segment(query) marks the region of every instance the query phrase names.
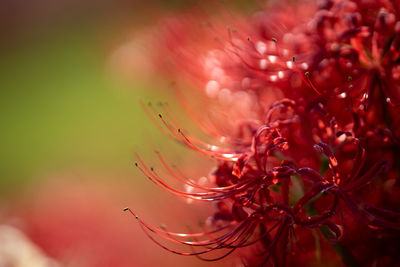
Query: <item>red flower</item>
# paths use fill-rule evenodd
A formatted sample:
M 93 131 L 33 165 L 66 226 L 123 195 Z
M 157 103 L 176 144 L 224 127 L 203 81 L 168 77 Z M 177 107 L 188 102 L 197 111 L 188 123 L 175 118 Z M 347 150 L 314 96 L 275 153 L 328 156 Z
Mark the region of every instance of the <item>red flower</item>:
M 188 42 L 173 42 L 172 53 L 179 51 L 178 67 L 193 64 L 189 71 L 200 81 L 208 102 L 199 112 L 190 112 L 195 120 L 220 142 L 222 146 L 212 145 L 200 141 L 174 125 L 179 125 L 165 110 L 160 115 L 154 106 L 144 107 L 153 120 L 166 134 L 196 151 L 216 160 L 217 168 L 209 177 L 216 185 L 204 185 L 186 177 L 179 169 L 169 166 L 162 156 L 157 154 L 167 174 L 183 183 L 190 190 L 184 191 L 173 187 L 154 169 L 147 166 L 139 156 L 137 166 L 153 183 L 176 195 L 189 199 L 215 202 L 217 209 L 207 221 L 207 227 L 215 228 L 194 234 L 175 233 L 149 225 L 131 211 L 150 238 L 164 249 L 180 255 L 195 255 L 206 261 L 223 259 L 239 248 L 246 251 L 243 256 L 247 264 L 276 265 L 281 266 L 318 261 L 321 249 L 326 253 L 330 241 L 346 265 L 365 263 L 362 244 L 369 244 L 367 259 L 378 264 L 398 264 L 400 260 L 395 253 L 400 230 L 400 213 L 383 207 L 388 206 L 400 183 L 397 159 L 399 155 L 398 127 L 391 121 L 398 122 L 399 68 L 399 11 L 395 1 L 379 1 L 372 3 L 367 1 L 334 0 L 324 1 L 318 6 L 305 2 L 306 9 L 299 3 L 300 12 L 292 14 L 292 7 L 277 7 L 258 14 L 247 24 L 239 19 L 239 26 L 229 31 L 226 41 L 219 39 L 219 47 L 195 58 L 195 53 L 184 53 L 195 46 Z M 170 248 L 156 237 L 188 247 L 189 251 L 182 252 Z M 380 188 L 390 180 L 393 193 L 383 196 Z M 213 119 L 206 121 L 200 119 L 210 109 Z M 372 231 L 380 234 L 379 243 L 373 236 Z M 177 67 L 176 71 L 185 73 L 185 68 Z M 376 249 L 377 242 L 387 250 Z M 318 10 L 313 16 L 311 10 Z M 324 244 L 321 237 L 329 242 Z M 206 258 L 204 254 L 213 254 Z

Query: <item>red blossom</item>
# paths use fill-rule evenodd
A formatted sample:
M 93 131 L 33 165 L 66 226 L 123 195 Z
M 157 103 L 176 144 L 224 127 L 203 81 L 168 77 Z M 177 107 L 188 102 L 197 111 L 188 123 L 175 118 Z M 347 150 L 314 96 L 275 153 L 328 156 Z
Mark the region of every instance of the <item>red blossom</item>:
M 208 103 L 198 112 L 190 112 L 194 120 L 221 144 L 208 144 L 197 139 L 184 130 L 165 107 L 143 106 L 153 121 L 166 135 L 216 161 L 217 168 L 210 174 L 207 185 L 186 177 L 178 168 L 170 166 L 161 154 L 157 154 L 168 178 L 146 164 L 139 156 L 136 165 L 149 180 L 169 192 L 184 198 L 216 203 L 216 211 L 206 221 L 203 233 L 176 233 L 149 225 L 129 209 L 149 237 L 162 248 L 180 255 L 194 255 L 206 261 L 220 260 L 238 249 L 247 252 L 241 254 L 245 264 L 280 266 L 319 263 L 321 251 L 335 262 L 340 259 L 347 265 L 364 264 L 368 261 L 377 264 L 400 264 L 396 242 L 400 235 L 400 214 L 394 200 L 399 191 L 399 152 L 400 56 L 400 15 L 398 1 L 325 0 L 318 5 L 308 2 L 271 8 L 258 13 L 249 22 L 240 17 L 226 35 L 222 35 L 219 26 L 221 21 L 210 19 L 210 34 L 218 34 L 218 47 L 211 50 L 209 41 L 195 45 L 186 39 L 182 40 L 167 39 L 171 55 L 177 55 L 175 71 L 196 79 L 195 86 L 200 86 Z M 171 248 L 162 242 L 166 240 L 190 249 L 182 252 Z M 169 178 L 176 179 L 190 189 L 185 191 L 170 185 Z M 207 113 L 214 114 L 209 121 L 201 118 Z M 193 24 L 181 24 L 186 31 Z M 363 247 L 361 243 L 369 243 L 369 249 Z M 293 14 L 295 7 L 303 10 Z M 184 99 L 178 90 L 178 98 Z M 340 257 L 334 257 L 334 249 Z M 387 249 L 378 249 L 377 244 Z

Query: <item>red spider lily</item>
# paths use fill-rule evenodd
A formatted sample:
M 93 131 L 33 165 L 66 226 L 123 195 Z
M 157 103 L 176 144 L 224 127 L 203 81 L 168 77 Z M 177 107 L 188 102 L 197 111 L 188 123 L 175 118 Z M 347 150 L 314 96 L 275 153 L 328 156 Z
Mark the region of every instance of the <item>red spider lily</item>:
M 370 228 L 388 230 L 399 230 L 398 221 L 400 214 L 382 209 L 376 208 L 361 201 L 350 193 L 363 187 L 385 169 L 386 163 L 380 162 L 360 176 L 365 156 L 365 152 L 358 139 L 349 137 L 350 133 L 341 132 L 337 135 L 348 135 L 346 143 L 356 145 L 356 155 L 354 159 L 354 167 L 347 175 L 339 172 L 337 159 L 326 143 L 320 143 L 314 146 L 328 157 L 332 177 L 328 179 L 323 177 L 315 170 L 305 167 L 297 169 L 291 161 L 282 161 L 280 166 L 272 167 L 268 159 L 273 157 L 272 164 L 276 163 L 275 152 L 288 150 L 288 143 L 281 135 L 278 129 L 269 125 L 275 125 L 283 127 L 288 123 L 281 122 L 297 122 L 292 118 L 277 119 L 271 121 L 272 114 L 280 107 L 292 107 L 295 103 L 289 100 L 282 100 L 272 105 L 266 117 L 269 124 L 262 126 L 255 132 L 252 143 L 248 150 L 241 153 L 230 151 L 225 152 L 238 155 L 234 164 L 230 163 L 232 159 L 224 159 L 218 169 L 214 173 L 216 184 L 220 187 L 206 187 L 196 183 L 168 165 L 163 157 L 158 153 L 160 161 L 169 174 L 185 184 L 203 192 L 187 192 L 171 187 L 154 169 L 148 167 L 138 155 L 138 168 L 155 184 L 176 195 L 190 199 L 218 202 L 219 209 L 212 218 L 212 222 L 225 221 L 229 223 L 219 229 L 210 231 L 215 234 L 220 232 L 221 236 L 210 238 L 209 234 L 177 234 L 150 226 L 135 215 L 152 240 L 165 249 L 181 255 L 200 255 L 223 249 L 229 250 L 213 259 L 200 258 L 207 260 L 217 260 L 229 255 L 238 248 L 261 243 L 270 242 L 262 254 L 268 253 L 261 262 L 267 263 L 272 255 L 272 262 L 285 264 L 287 255 L 286 248 L 276 253 L 277 247 L 287 243 L 294 238 L 295 234 L 294 226 L 306 229 L 325 227 L 334 235 L 328 238 L 333 242 L 338 240 L 342 235 L 342 227 L 331 221 L 338 211 L 340 198 L 361 222 L 365 222 Z M 324 193 L 330 193 L 334 196 L 332 202 L 327 209 L 317 216 L 305 216 L 305 206 L 311 201 Z M 312 185 L 295 204 L 289 204 L 290 190 L 290 178 L 295 175 L 299 175 L 305 182 Z M 180 252 L 170 249 L 152 237 L 150 232 L 169 241 L 189 246 L 203 246 L 205 250 L 189 252 Z M 175 236 L 188 238 L 201 237 L 208 237 L 209 239 L 193 241 L 187 241 L 174 238 Z M 186 144 L 191 143 L 187 136 L 183 138 L 175 133 L 175 137 Z M 204 151 L 194 147 L 199 151 L 208 155 L 215 153 L 215 157 L 219 157 L 220 153 L 215 151 Z M 279 185 L 280 194 L 276 194 L 270 188 L 275 185 Z M 165 119 L 160 118 L 170 131 L 174 134 Z
M 158 152 L 158 157 L 169 178 L 147 165 L 138 155 L 137 167 L 151 182 L 175 195 L 192 200 L 215 202 L 218 210 L 206 221 L 209 228 L 200 233 L 175 233 L 149 225 L 129 209 L 152 240 L 164 249 L 180 255 L 193 255 L 207 261 L 219 260 L 229 255 L 239 248 L 247 252 L 243 256 L 247 264 L 280 266 L 291 265 L 301 262 L 309 265 L 311 250 L 317 255 L 318 247 L 328 251 L 326 244 L 332 244 L 346 265 L 362 263 L 360 244 L 351 233 L 366 234 L 360 240 L 369 244 L 368 258 L 378 264 L 398 264 L 400 260 L 394 253 L 400 232 L 400 212 L 389 210 L 400 183 L 398 166 L 399 137 L 395 123 L 400 118 L 396 113 L 398 88 L 396 72 L 400 63 L 398 51 L 399 40 L 397 22 L 399 15 L 396 1 L 379 1 L 372 3 L 366 1 L 334 0 L 324 1 L 318 6 L 305 2 L 311 10 L 318 10 L 314 15 L 303 11 L 292 17 L 288 15 L 292 7 L 272 9 L 277 13 L 268 17 L 268 11 L 259 13 L 252 23 L 239 25 L 236 30 L 230 30 L 225 41 L 220 40 L 218 49 L 199 56 L 201 62 L 195 61 L 192 67 L 201 74 L 195 77 L 204 85 L 204 93 L 209 102 L 200 111 L 205 114 L 208 108 L 217 116 L 205 122 L 199 113 L 187 107 L 196 122 L 222 144 L 207 144 L 189 134 L 164 105 L 160 114 L 155 106 L 143 106 L 155 124 L 167 135 L 188 147 L 217 161 L 217 168 L 209 177 L 215 185 L 196 183 L 176 167 L 171 167 Z M 177 180 L 190 189 L 186 191 L 169 185 L 170 177 Z M 167 241 L 187 247 L 189 251 L 180 251 L 171 248 L 162 241 Z M 191 50 L 194 45 L 185 42 L 181 47 L 176 42 L 172 53 L 181 52 L 187 45 Z M 178 59 L 179 66 L 193 63 L 193 59 L 183 56 Z M 389 180 L 392 191 L 386 195 L 380 192 Z M 377 243 L 385 245 L 386 251 L 375 249 Z M 374 240 L 372 230 L 380 236 L 379 243 Z M 329 241 L 321 245 L 320 238 Z M 178 71 L 185 72 L 184 68 L 177 67 Z M 281 19 L 281 24 L 276 24 L 276 19 Z M 207 258 L 203 255 L 210 254 L 214 257 Z M 182 94 L 178 92 L 178 98 L 183 99 Z M 354 229 L 353 225 L 364 230 Z M 350 245 L 357 247 L 354 251 Z

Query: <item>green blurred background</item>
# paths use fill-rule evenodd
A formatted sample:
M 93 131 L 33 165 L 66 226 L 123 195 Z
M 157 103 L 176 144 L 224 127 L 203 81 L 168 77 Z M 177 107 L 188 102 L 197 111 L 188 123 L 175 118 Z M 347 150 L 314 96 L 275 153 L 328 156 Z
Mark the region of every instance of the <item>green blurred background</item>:
M 3 29 L 0 69 L 0 120 L 2 127 L 0 134 L 0 143 L 2 150 L 0 162 L 1 181 L 0 188 L 2 195 L 12 192 L 25 183 L 32 183 L 36 176 L 44 172 L 70 168 L 119 169 L 127 169 L 132 158 L 132 147 L 135 141 L 141 138 L 142 125 L 146 123 L 137 100 L 146 97 L 151 89 L 149 84 L 138 83 L 132 84 L 114 83 L 108 79 L 105 66 L 114 46 L 129 34 L 123 31 L 130 25 L 132 32 L 137 27 L 151 23 L 150 18 L 156 16 L 150 13 L 142 18 L 136 17 L 138 5 L 132 4 L 131 10 L 133 18 L 130 20 L 122 5 L 117 9 L 113 3 L 103 3 L 104 7 L 98 7 L 96 1 L 91 1 L 94 8 L 83 7 L 79 4 L 66 4 L 65 11 L 55 3 L 42 1 L 44 6 L 51 5 L 47 13 L 38 7 L 30 11 L 40 14 L 30 14 L 29 10 L 24 11 L 29 18 L 22 22 L 7 22 L 15 28 Z M 115 9 L 106 12 L 110 4 Z

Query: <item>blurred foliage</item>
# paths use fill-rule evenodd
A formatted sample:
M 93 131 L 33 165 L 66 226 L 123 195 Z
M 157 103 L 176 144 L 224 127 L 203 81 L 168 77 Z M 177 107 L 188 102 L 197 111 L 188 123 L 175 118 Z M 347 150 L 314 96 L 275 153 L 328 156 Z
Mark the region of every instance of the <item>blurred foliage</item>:
M 31 40 L 31 43 L 9 49 L 7 54 L 3 55 L 0 65 L 0 122 L 2 126 L 0 133 L 0 146 L 2 150 L 0 161 L 0 189 L 2 193 L 11 189 L 20 183 L 25 183 L 38 174 L 70 168 L 76 169 L 82 167 L 100 169 L 128 168 L 132 159 L 132 147 L 137 140 L 142 138 L 140 129 L 141 125 L 148 123 L 138 104 L 138 98 L 148 88 L 140 84 L 135 84 L 133 88 L 120 88 L 106 81 L 104 70 L 104 58 L 102 48 L 97 42 L 95 33 L 91 27 L 84 27 L 69 33 L 67 29 L 55 31 L 50 35 L 42 35 L 44 39 Z

